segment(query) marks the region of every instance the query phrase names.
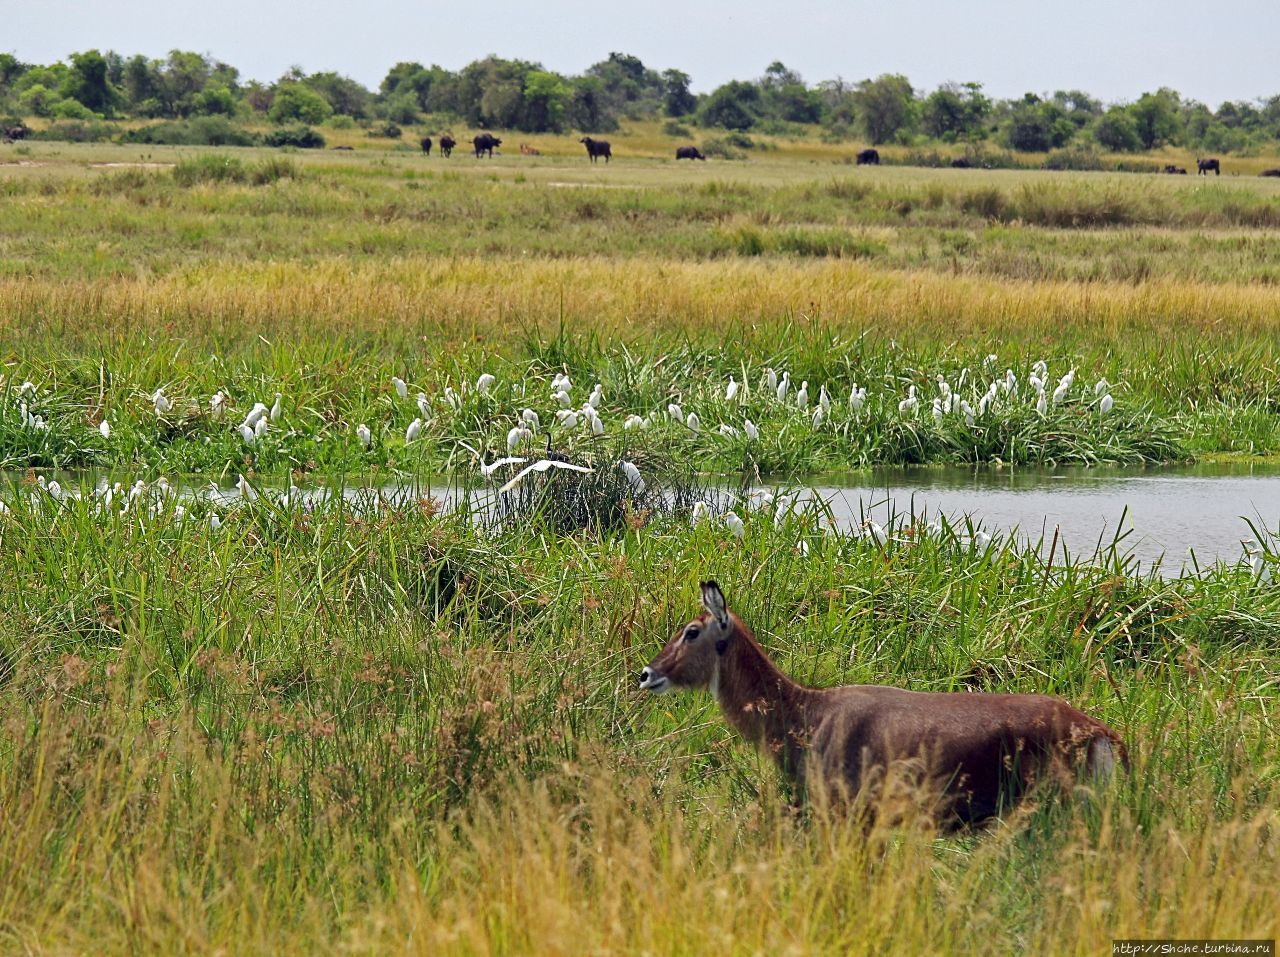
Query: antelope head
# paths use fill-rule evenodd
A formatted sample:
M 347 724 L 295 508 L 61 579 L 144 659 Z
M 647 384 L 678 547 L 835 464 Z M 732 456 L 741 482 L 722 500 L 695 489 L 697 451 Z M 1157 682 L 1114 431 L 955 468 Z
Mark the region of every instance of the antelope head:
M 705 688 L 713 686 L 718 674 L 720 657 L 724 654 L 734 636 L 736 624 L 727 607 L 724 595 L 715 580 L 700 583 L 704 613 L 676 630 L 661 651 L 639 675 L 639 689 L 660 693 L 676 688 Z

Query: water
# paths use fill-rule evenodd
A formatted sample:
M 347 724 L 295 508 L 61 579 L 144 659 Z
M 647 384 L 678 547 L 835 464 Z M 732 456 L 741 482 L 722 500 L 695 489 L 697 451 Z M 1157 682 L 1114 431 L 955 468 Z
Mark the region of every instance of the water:
M 866 480 L 838 484 L 824 481 L 811 492 L 826 502 L 837 525 L 857 525 L 865 516 L 886 525 L 890 514 L 945 514 L 954 525 L 969 517 L 989 531 L 1013 531 L 1035 542 L 1043 535 L 1047 549 L 1056 531 L 1073 555 L 1092 554 L 1096 546 L 1124 534 L 1121 547 L 1145 568 L 1158 561 L 1171 573 L 1190 563 L 1190 551 L 1201 567 L 1218 560 L 1234 562 L 1245 553 L 1240 540 L 1256 537 L 1245 519 L 1275 535 L 1280 524 L 1280 466 L 1244 463 L 1144 469 L 1076 468 L 1049 471 L 1032 469 L 978 470 L 925 468 L 878 470 Z
M 1245 555 L 1241 540 L 1258 537 L 1247 521 L 1269 536 L 1280 536 L 1280 465 L 1237 463 L 1160 468 L 974 469 L 928 467 L 880 470 L 839 479 L 827 475 L 799 495 L 799 500 L 822 500 L 834 525 L 848 529 L 872 518 L 884 526 L 908 516 L 932 519 L 940 514 L 959 527 L 968 519 L 988 532 L 1007 532 L 1034 543 L 1042 538 L 1047 551 L 1057 531 L 1056 559 L 1061 559 L 1066 548 L 1073 556 L 1086 557 L 1120 537 L 1120 549 L 1143 569 L 1158 563 L 1166 574 L 1178 574 L 1183 568 L 1238 561 Z M 438 498 L 447 508 L 461 493 L 460 488 L 408 483 L 346 487 L 342 494 L 357 508 L 405 504 L 423 496 Z M 210 494 L 210 484 L 192 481 L 178 486 L 183 494 L 211 495 L 220 504 L 230 504 L 240 496 L 234 485 L 223 485 Z M 91 487 L 104 477 L 95 473 L 54 475 L 66 488 Z M 492 488 L 472 492 L 472 503 L 483 508 L 493 495 Z M 303 499 L 326 497 L 330 492 L 322 486 L 302 489 Z

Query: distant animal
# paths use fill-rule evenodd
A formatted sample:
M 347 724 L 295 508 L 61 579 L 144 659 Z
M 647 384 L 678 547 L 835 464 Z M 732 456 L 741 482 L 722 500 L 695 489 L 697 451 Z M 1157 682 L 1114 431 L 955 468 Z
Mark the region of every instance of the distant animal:
M 579 140 L 586 148 L 590 159 L 594 164 L 599 157 L 604 157 L 608 163 L 611 157 L 611 147 L 608 141 L 600 140 L 596 140 L 585 136 Z
M 901 772 L 943 800 L 939 823 L 951 828 L 988 820 L 1015 803 L 1037 783 L 1074 784 L 1082 773 L 1100 781 L 1111 777 L 1119 763 L 1128 768 L 1127 751 L 1119 733 L 1058 698 L 1032 694 L 918 692 L 874 684 L 812 689 L 795 682 L 774 664 L 747 625 L 727 608 L 725 596 L 715 580 L 701 583 L 703 614 L 679 628 L 639 676 L 639 688 L 655 693 L 682 688 L 709 689 L 727 720 L 743 737 L 774 758 L 801 801 L 819 785 L 836 800 L 872 798 Z
M 333 150 L 338 151 L 353 151 L 354 147 L 347 145 L 341 145 L 333 147 Z
M 451 136 L 446 134 L 440 138 L 439 145 L 440 153 L 446 158 L 450 157 L 452 150 L 457 143 Z
M 951 161 L 950 166 L 953 168 L 958 168 L 965 169 L 972 168 L 973 162 L 966 157 L 959 157 Z
M 1187 169 L 1171 164 L 1169 164 L 1164 167 L 1164 173 L 1172 175 L 1187 175 Z
M 1275 168 L 1262 171 L 1259 176 L 1266 177 L 1280 177 L 1280 168 Z
M 520 146 L 520 152 L 522 155 L 535 156 L 541 155 L 541 151 L 536 148 L 527 144 L 521 143 Z
M 423 154 L 429 156 L 432 148 L 433 142 L 431 137 L 423 137 L 420 142 L 421 148 Z
M 689 145 L 676 148 L 676 159 L 703 160 L 704 162 L 706 158 L 695 146 Z
M 1197 159 L 1198 175 L 1207 175 L 1211 169 L 1215 175 L 1220 175 L 1220 161 L 1216 158 L 1208 158 L 1204 159 Z
M 481 158 L 483 154 L 492 158 L 494 149 L 501 145 L 502 140 L 487 133 L 482 133 L 473 138 L 473 144 L 476 158 Z
M 877 150 L 873 148 L 869 148 L 856 153 L 856 165 L 880 165 L 880 156 Z
M 4 142 L 14 142 L 22 140 L 26 137 L 28 130 L 22 125 L 7 127 L 2 130 Z

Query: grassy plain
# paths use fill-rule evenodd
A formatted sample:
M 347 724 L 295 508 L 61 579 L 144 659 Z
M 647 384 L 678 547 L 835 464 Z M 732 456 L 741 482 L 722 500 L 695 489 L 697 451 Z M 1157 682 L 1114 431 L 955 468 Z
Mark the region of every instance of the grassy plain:
M 1052 566 L 1021 543 L 899 526 L 886 544 L 819 529 L 818 515 L 741 507 L 746 535 L 659 510 L 567 534 L 536 513 L 495 532 L 422 502 L 372 513 L 338 502 L 309 507 L 273 496 L 219 506 L 157 494 L 159 475 L 380 482 L 392 470 L 421 478 L 473 474 L 467 445 L 497 455 L 522 406 L 552 418 L 551 375 L 567 370 L 579 405 L 599 380 L 606 436 L 563 430 L 556 441 L 601 467 L 631 455 L 656 485 L 692 466 L 736 478 L 887 461 L 1131 461 L 1280 452 L 1279 183 L 1255 178 L 849 168 L 816 142 L 695 168 L 627 154 L 603 169 L 574 154 L 447 161 L 378 149 L 316 155 L 35 144 L 0 154 L 1 449 L 7 466 L 96 465 L 152 483 L 126 508 L 73 477 L 63 498 L 25 475 L 0 499 L 0 949 L 34 953 L 740 953 L 1106 953 L 1113 937 L 1276 937 L 1280 853 L 1276 702 L 1280 670 L 1280 576 L 1272 539 L 1260 574 L 1241 564 L 1168 579 L 1132 575 L 1117 552 Z M 821 812 L 793 820 L 773 771 L 724 727 L 707 696 L 638 699 L 633 675 L 693 610 L 698 578 L 714 576 L 786 670 L 811 683 L 870 681 L 931 689 L 1059 693 L 1121 730 L 1134 751 L 1134 772 L 1092 802 L 1037 802 L 985 832 L 944 838 L 923 827 L 860 833 Z M 959 411 L 931 418 L 937 373 L 971 402 L 1013 368 L 1021 389 L 969 426 Z M 1037 413 L 1028 372 L 1043 357 L 1052 379 L 1078 369 L 1065 402 Z M 250 447 L 234 428 L 253 404 L 283 394 L 283 415 Z M 816 390 L 803 411 L 762 388 L 768 366 Z M 747 416 L 762 429 L 758 444 L 715 431 Z M 421 390 L 430 414 L 416 444 L 403 441 Z M 702 417 L 696 434 L 665 412 L 671 402 Z M 1102 416 L 1093 382 L 1107 378 L 1116 409 Z M 815 425 L 818 387 L 830 388 L 833 411 Z M 648 430 L 623 431 L 629 413 L 654 417 Z M 734 404 L 723 397 L 729 375 L 748 386 Z M 376 433 L 368 451 L 352 435 L 362 420 Z M 157 416 L 151 395 L 162 386 L 173 407 Z M 869 390 L 861 410 L 846 401 L 855 382 Z M 217 389 L 229 396 L 221 419 L 207 405 Z M 922 406 L 898 411 L 912 385 Z

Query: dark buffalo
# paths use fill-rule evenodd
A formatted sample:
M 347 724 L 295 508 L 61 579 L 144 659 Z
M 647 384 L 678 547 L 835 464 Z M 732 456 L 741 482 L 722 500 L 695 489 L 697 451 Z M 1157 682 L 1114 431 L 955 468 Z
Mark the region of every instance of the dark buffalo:
M 449 158 L 456 142 L 450 135 L 445 135 L 440 138 L 439 145 L 440 152 L 445 158 Z
M 595 140 L 590 137 L 584 137 L 579 140 L 585 145 L 590 159 L 594 164 L 599 157 L 604 157 L 608 163 L 611 157 L 611 147 L 608 141 L 600 140 Z
M 880 165 L 880 156 L 877 150 L 873 148 L 869 148 L 856 153 L 856 165 Z
M 433 142 L 431 137 L 423 137 L 420 142 L 421 149 L 424 155 L 430 156 Z
M 1215 175 L 1220 175 L 1220 161 L 1216 158 L 1208 158 L 1206 159 L 1197 159 L 1198 175 L 1207 175 L 1212 170 Z
M 959 157 L 951 161 L 950 165 L 952 168 L 965 169 L 973 168 L 973 162 L 966 157 Z
M 1164 173 L 1170 175 L 1187 175 L 1187 171 L 1185 168 L 1179 167 L 1173 164 L 1167 164 L 1164 169 Z
M 494 149 L 500 146 L 502 140 L 487 133 L 483 133 L 476 136 L 473 140 L 473 144 L 476 158 L 480 158 L 485 155 L 492 158 Z
M 28 132 L 27 127 L 20 125 L 0 129 L 2 135 L 5 142 L 15 142 L 25 138 Z
M 702 160 L 705 161 L 706 157 L 694 146 L 683 146 L 676 149 L 676 159 Z
M 1280 177 L 1280 168 L 1275 168 L 1262 171 L 1259 176 L 1266 177 Z

